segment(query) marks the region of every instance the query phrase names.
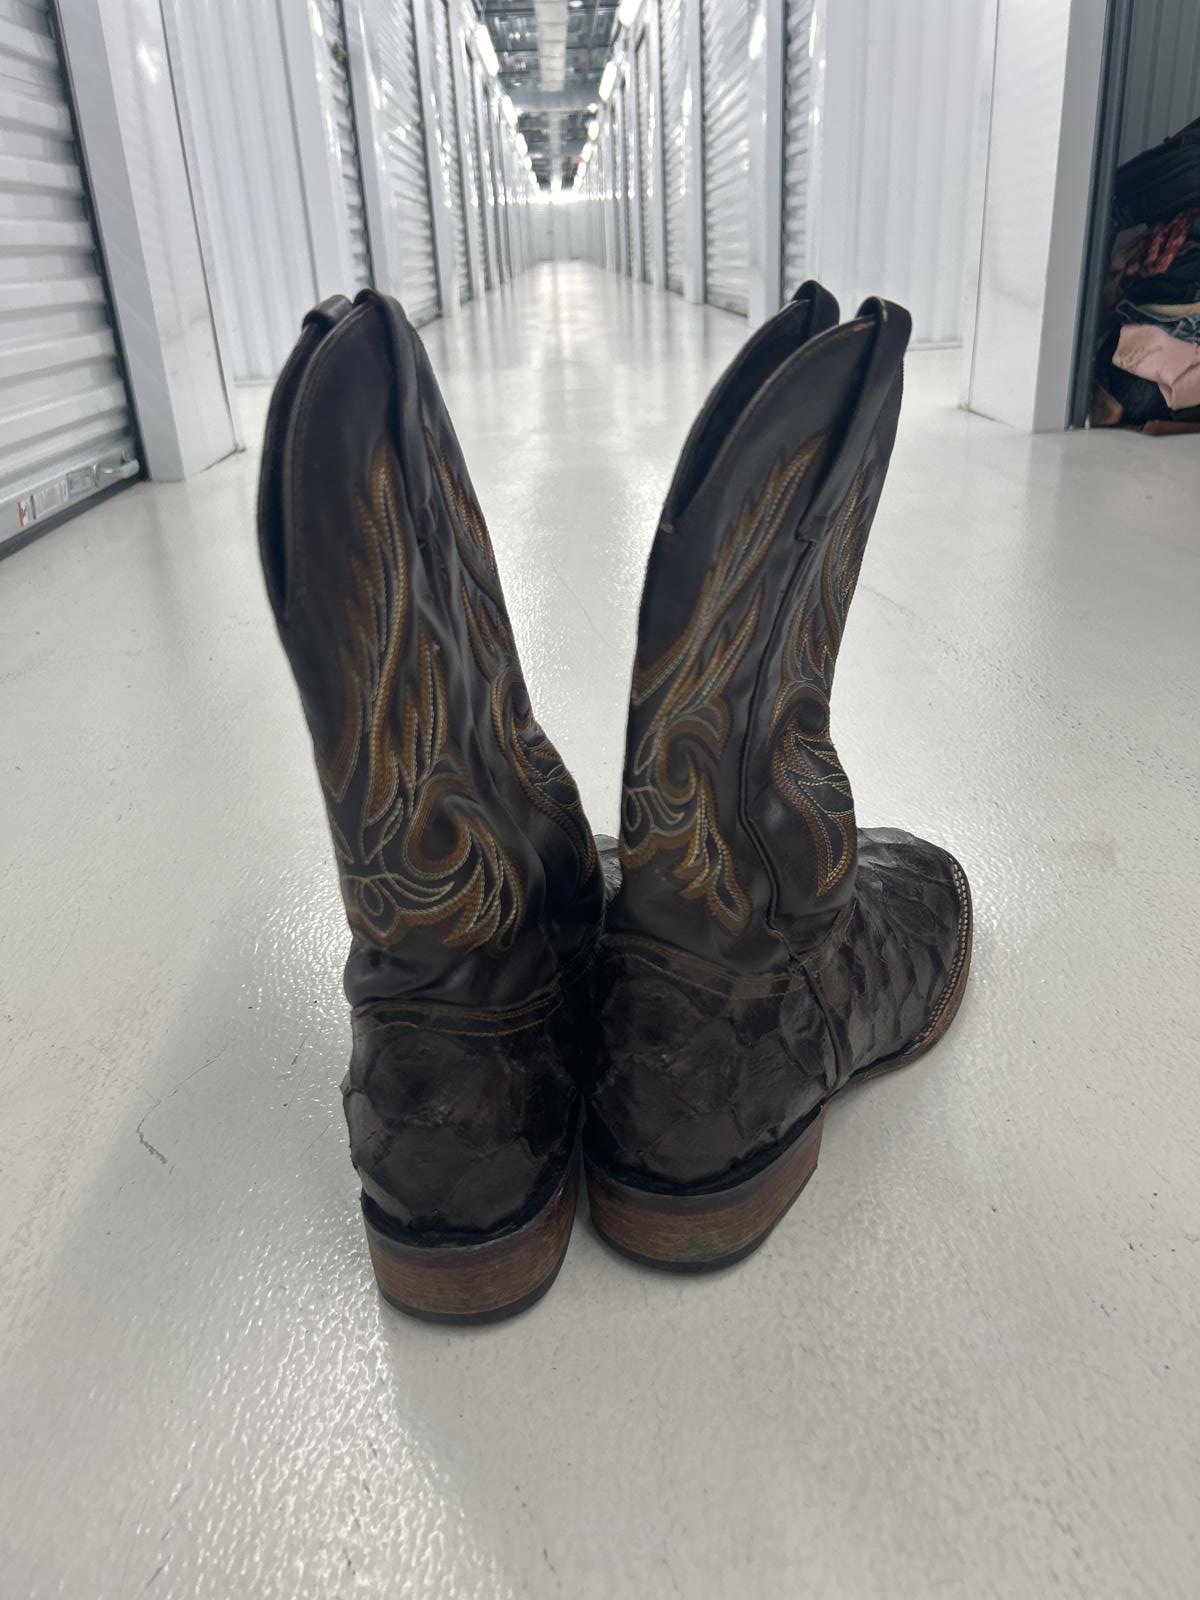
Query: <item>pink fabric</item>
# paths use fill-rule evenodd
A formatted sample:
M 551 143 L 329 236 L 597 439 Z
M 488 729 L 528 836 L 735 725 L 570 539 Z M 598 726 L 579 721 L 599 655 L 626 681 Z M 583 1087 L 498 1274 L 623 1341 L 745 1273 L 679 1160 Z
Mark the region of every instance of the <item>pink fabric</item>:
M 1158 384 L 1168 406 L 1174 411 L 1200 404 L 1200 345 L 1175 338 L 1159 327 L 1145 324 L 1129 324 L 1122 327 L 1113 361 L 1115 366 Z

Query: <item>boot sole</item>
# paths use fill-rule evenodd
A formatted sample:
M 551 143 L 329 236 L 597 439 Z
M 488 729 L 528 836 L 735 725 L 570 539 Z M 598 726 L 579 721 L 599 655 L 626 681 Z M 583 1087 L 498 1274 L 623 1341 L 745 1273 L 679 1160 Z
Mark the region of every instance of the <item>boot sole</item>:
M 922 1033 L 902 1051 L 856 1072 L 782 1143 L 754 1161 L 754 1170 L 729 1183 L 680 1189 L 628 1181 L 589 1157 L 585 1166 L 591 1217 L 598 1233 L 615 1250 L 643 1264 L 683 1272 L 714 1270 L 734 1264 L 758 1248 L 794 1203 L 816 1170 L 825 1118 L 830 1101 L 850 1087 L 910 1065 L 934 1047 L 948 1031 L 961 1004 L 970 968 L 973 924 L 969 891 L 961 879 L 965 925 L 957 973 L 953 976 L 938 1011 Z
M 429 1321 L 462 1325 L 490 1323 L 514 1316 L 536 1303 L 551 1287 L 565 1258 L 574 1219 L 579 1183 L 579 1160 L 575 1153 L 549 1199 L 534 1214 L 513 1227 L 476 1241 L 448 1242 L 413 1232 L 393 1223 L 365 1194 L 362 1199 L 364 1223 L 371 1259 L 380 1292 L 389 1303 L 405 1313 Z

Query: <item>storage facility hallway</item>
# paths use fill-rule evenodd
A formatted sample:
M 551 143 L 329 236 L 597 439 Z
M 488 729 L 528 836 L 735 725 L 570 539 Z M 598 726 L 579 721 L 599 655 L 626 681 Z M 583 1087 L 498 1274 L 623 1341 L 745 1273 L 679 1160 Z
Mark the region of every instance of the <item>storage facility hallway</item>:
M 638 1270 L 578 1226 L 556 1288 L 537 1310 L 494 1329 L 448 1331 L 400 1317 L 379 1298 L 365 1261 L 337 1089 L 348 1045 L 339 973 L 347 936 L 306 736 L 264 599 L 253 529 L 261 390 L 242 390 L 250 449 L 184 484 L 139 485 L 0 565 L 4 612 L 4 1179 L 3 1416 L 7 1593 L 171 1594 L 689 1594 L 1041 1593 L 1051 1571 L 1064 1594 L 1174 1593 L 1192 1554 L 1197 1211 L 1194 934 L 1175 885 L 1195 870 L 1194 477 L 1166 466 L 1150 503 L 1135 473 L 1140 438 L 1025 435 L 955 409 L 955 352 L 910 358 L 899 441 L 841 664 L 836 728 L 864 823 L 902 818 L 970 862 L 980 909 L 976 975 L 955 1034 L 930 1060 L 837 1106 L 819 1173 L 790 1219 L 745 1267 L 694 1280 Z M 593 825 L 613 829 L 641 571 L 677 451 L 709 384 L 743 339 L 739 320 L 579 264 L 550 264 L 426 337 L 491 526 L 533 703 L 578 779 Z
M 1200 7 L 1183 0 L 281 0 L 0 0 L 0 1600 L 775 1600 L 1194 1600 L 1200 1592 L 1200 985 Z

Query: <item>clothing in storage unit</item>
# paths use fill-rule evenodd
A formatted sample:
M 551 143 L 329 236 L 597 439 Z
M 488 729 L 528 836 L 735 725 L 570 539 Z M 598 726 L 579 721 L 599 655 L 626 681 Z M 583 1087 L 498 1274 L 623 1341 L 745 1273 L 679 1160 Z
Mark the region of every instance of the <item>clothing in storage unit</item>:
M 104 488 L 138 474 L 136 432 L 123 374 L 80 161 L 77 153 L 69 93 L 48 0 L 27 0 L 0 10 L 0 324 L 0 549 L 44 520 L 74 507 Z
M 684 91 L 686 72 L 683 0 L 659 0 L 662 94 L 661 135 L 663 142 L 663 165 L 666 287 L 676 293 L 683 294 L 684 208 Z
M 702 106 L 706 298 L 709 303 L 746 315 L 748 309 L 748 234 L 749 134 L 747 101 L 748 83 L 749 8 L 745 0 L 700 0 L 702 39 Z
M 321 36 L 326 50 L 340 160 L 341 186 L 346 208 L 349 235 L 348 240 L 352 277 L 346 293 L 353 293 L 373 282 L 352 91 L 348 67 L 348 58 L 342 0 L 319 0 L 319 12 L 322 25 Z
M 428 0 L 429 31 L 433 60 L 434 94 L 437 117 L 436 129 L 441 181 L 451 214 L 455 273 L 459 302 L 463 303 L 470 299 L 471 289 L 466 233 L 466 216 L 459 142 L 459 129 L 454 82 L 448 0 Z
M 1200 123 L 1198 119 L 1161 144 L 1132 158 L 1117 170 L 1112 214 L 1116 235 L 1104 288 L 1104 303 L 1090 420 L 1097 425 L 1129 424 L 1151 432 L 1200 431 Z
M 390 224 L 394 231 L 398 283 L 379 285 L 399 298 L 414 325 L 433 319 L 440 311 L 434 238 L 414 34 L 413 0 L 363 0 L 364 21 L 378 52 L 379 113 Z
M 787 0 L 785 19 L 785 57 L 782 183 L 783 187 L 783 293 L 785 300 L 812 273 L 809 243 L 809 185 L 813 98 L 814 0 Z

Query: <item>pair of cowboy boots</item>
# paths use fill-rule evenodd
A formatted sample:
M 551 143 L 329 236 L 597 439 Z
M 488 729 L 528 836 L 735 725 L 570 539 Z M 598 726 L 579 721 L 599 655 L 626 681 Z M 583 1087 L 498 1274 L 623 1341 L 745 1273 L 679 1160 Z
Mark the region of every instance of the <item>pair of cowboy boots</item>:
M 396 302 L 370 291 L 314 309 L 273 394 L 263 458 L 258 522 L 267 589 L 311 731 L 352 938 L 345 974 L 354 1042 L 343 1093 L 370 1251 L 382 1294 L 408 1312 L 459 1321 L 498 1318 L 527 1306 L 550 1286 L 568 1247 L 582 1157 L 595 1227 L 620 1250 L 657 1265 L 698 1269 L 728 1263 L 759 1245 L 814 1172 L 828 1101 L 851 1082 L 911 1062 L 945 1033 L 963 996 L 971 948 L 971 906 L 964 872 L 946 852 L 900 831 L 857 831 L 850 786 L 830 737 L 829 702 L 839 643 L 897 426 L 910 318 L 900 307 L 871 299 L 844 325 L 828 292 L 810 283 L 749 341 L 715 388 L 685 444 L 648 562 L 631 692 L 618 848 L 592 836 L 573 781 L 531 710 L 486 526 L 425 350 Z

